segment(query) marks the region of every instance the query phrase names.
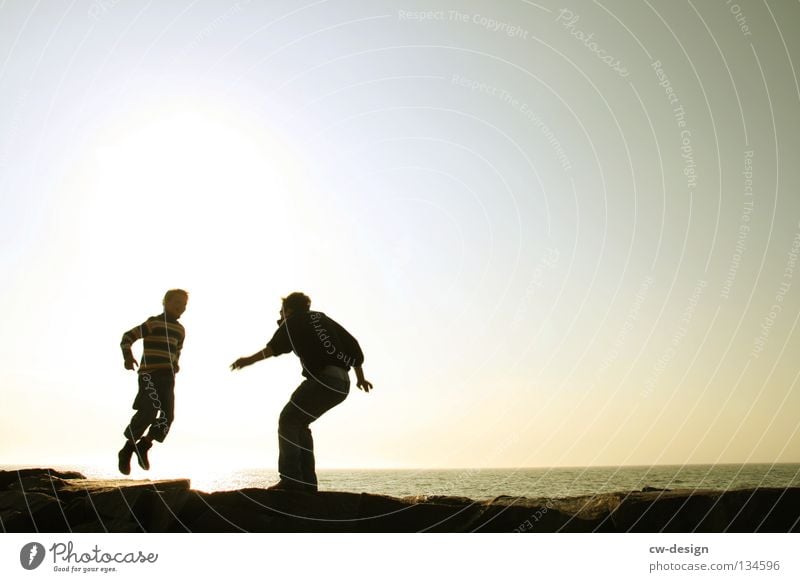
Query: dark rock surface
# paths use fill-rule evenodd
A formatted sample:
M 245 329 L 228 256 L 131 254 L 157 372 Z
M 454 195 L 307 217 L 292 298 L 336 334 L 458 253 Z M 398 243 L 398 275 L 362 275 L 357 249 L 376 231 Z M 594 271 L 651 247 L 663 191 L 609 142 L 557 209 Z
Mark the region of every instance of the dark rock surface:
M 39 468 L 0 472 L 0 529 L 7 532 L 449 532 L 800 532 L 800 488 L 766 488 L 724 491 L 710 490 L 653 490 L 612 493 L 557 499 L 538 499 L 501 496 L 491 500 L 475 501 L 463 497 L 423 496 L 400 498 L 362 493 L 322 492 L 316 494 L 249 489 L 209 493 L 191 490 L 189 480 L 140 481 L 134 480 L 90 480 L 78 473 Z

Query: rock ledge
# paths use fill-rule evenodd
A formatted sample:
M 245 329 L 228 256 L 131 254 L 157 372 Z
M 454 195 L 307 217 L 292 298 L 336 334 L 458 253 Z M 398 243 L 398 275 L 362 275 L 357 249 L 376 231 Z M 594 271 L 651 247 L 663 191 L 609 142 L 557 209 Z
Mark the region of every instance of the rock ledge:
M 319 493 L 273 492 L 255 488 L 209 493 L 192 490 L 188 479 L 154 481 L 86 479 L 81 473 L 41 469 L 26 469 L 15 471 L 0 471 L 0 528 L 5 532 L 471 532 L 800 532 L 800 488 L 768 488 L 729 490 L 653 490 L 611 493 L 558 499 L 541 499 L 501 496 L 491 500 L 477 501 L 462 497 L 422 496 L 399 498 L 373 494 L 323 491 Z

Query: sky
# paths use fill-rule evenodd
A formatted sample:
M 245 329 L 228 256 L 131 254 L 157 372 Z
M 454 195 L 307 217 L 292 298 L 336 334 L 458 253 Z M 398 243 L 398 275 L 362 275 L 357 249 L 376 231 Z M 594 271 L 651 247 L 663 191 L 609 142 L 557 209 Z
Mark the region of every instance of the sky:
M 229 363 L 262 348 L 273 334 L 281 297 L 299 290 L 360 340 L 373 393 L 357 391 L 313 425 L 318 468 L 535 467 L 709 463 L 800 462 L 800 366 L 800 193 L 800 38 L 800 5 L 794 2 L 716 1 L 447 2 L 366 0 L 265 2 L 88 0 L 54 3 L 0 0 L 0 295 L 0 464 L 107 464 L 113 468 L 136 390 L 136 373 L 123 369 L 121 334 L 159 312 L 164 291 L 177 286 L 191 292 L 183 322 L 187 334 L 176 384 L 176 420 L 167 442 L 150 456 L 160 466 L 276 467 L 278 413 L 301 378 L 299 361 L 291 353 L 233 373 Z

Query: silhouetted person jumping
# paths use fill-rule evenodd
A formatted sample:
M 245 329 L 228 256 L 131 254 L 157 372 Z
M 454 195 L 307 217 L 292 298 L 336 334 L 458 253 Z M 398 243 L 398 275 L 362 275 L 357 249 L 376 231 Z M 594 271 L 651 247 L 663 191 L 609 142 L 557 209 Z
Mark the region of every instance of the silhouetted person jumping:
M 351 366 L 355 368 L 358 387 L 366 392 L 372 390 L 372 384 L 365 379 L 362 368 L 364 357 L 357 340 L 343 327 L 323 313 L 310 310 L 310 298 L 296 291 L 283 299 L 278 329 L 264 349 L 250 356 L 237 359 L 231 366 L 231 370 L 237 370 L 264 359 L 293 351 L 300 359 L 305 379 L 294 392 L 280 415 L 278 428 L 280 481 L 267 489 L 274 490 L 295 490 L 317 492 L 318 484 L 315 468 L 314 445 L 309 425 L 330 409 L 345 400 L 349 392 L 350 381 L 348 373 Z
M 164 442 L 174 419 L 174 389 L 175 375 L 179 370 L 178 362 L 186 331 L 178 320 L 187 307 L 188 293 L 181 289 L 168 290 L 163 299 L 164 313 L 149 318 L 140 325 L 128 331 L 123 335 L 121 343 L 125 369 L 132 370 L 138 365 L 138 391 L 132 407 L 136 410 L 124 432 L 126 442 L 118 454 L 118 467 L 120 472 L 126 475 L 130 474 L 130 463 L 132 455 L 136 451 L 138 464 L 147 471 L 150 467 L 148 453 L 153 441 Z M 143 339 L 143 350 L 140 366 L 132 354 L 131 347 L 137 339 Z

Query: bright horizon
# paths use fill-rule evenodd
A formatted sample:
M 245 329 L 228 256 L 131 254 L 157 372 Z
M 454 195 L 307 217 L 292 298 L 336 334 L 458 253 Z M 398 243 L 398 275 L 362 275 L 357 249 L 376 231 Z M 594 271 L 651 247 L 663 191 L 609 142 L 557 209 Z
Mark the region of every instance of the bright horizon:
M 312 425 L 318 468 L 405 469 L 525 468 L 800 462 L 800 367 L 800 269 L 800 86 L 794 66 L 800 62 L 800 41 L 789 34 L 800 8 L 743 1 L 736 15 L 727 4 L 580 2 L 568 9 L 552 2 L 503 4 L 365 1 L 236 3 L 178 0 L 157 5 L 90 1 L 55 7 L 10 0 L 0 5 L 0 263 L 7 274 L 2 290 L 0 465 L 115 465 L 136 388 L 136 374 L 122 369 L 121 334 L 161 311 L 161 298 L 169 287 L 189 290 L 185 344 L 176 381 L 176 420 L 168 439 L 152 451 L 152 476 L 179 468 L 201 472 L 237 467 L 277 468 L 277 415 L 301 379 L 298 359 L 290 353 L 232 373 L 228 364 L 263 347 L 273 334 L 281 296 L 299 290 L 359 339 L 374 392 L 364 395 L 352 382 L 349 398 Z

